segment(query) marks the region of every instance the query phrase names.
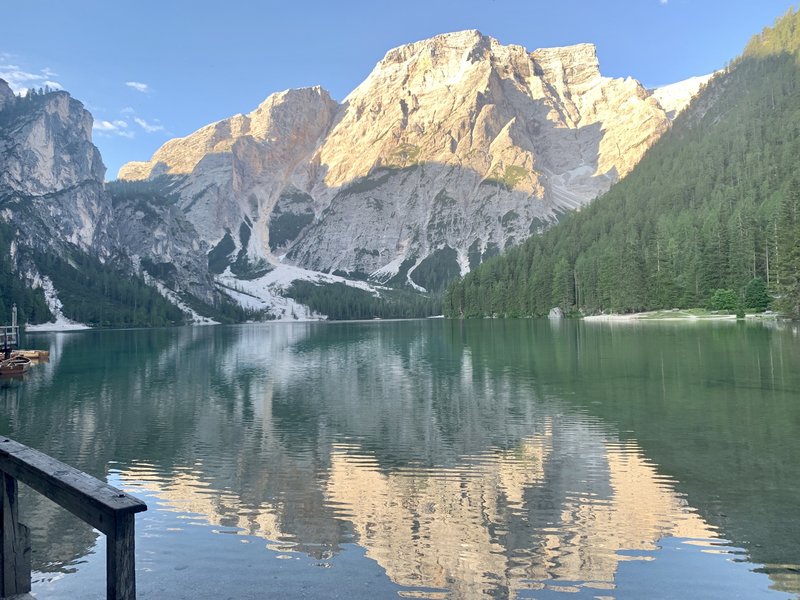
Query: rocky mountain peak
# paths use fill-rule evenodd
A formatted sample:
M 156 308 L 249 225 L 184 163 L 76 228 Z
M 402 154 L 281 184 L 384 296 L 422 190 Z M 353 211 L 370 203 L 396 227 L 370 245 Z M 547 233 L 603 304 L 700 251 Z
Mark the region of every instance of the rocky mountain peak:
M 328 92 L 319 86 L 287 90 L 271 95 L 253 111 L 248 116 L 250 123 L 250 129 L 248 133 L 256 139 L 263 140 L 270 139 L 277 140 L 284 136 L 292 134 L 300 124 L 305 125 L 306 119 L 313 112 L 321 111 L 327 115 L 338 108 L 338 104 L 333 100 Z
M 14 144 L 5 155 L 6 163 L 0 173 L 0 183 L 25 195 L 51 194 L 89 182 L 102 182 L 105 174 L 105 167 L 98 151 L 92 142 L 92 129 L 93 117 L 82 104 L 62 90 L 49 93 L 18 98 L 13 95 L 5 96 L 7 105 L 14 103 L 15 113 L 8 126 L 0 135 Z
M 5 85 L 0 85 L 3 108 L 0 124 L 0 197 L 3 201 L 2 219 L 14 225 L 16 241 L 21 249 L 34 249 L 38 252 L 62 252 L 67 247 L 76 247 L 99 256 L 107 256 L 111 253 L 110 206 L 104 192 L 105 169 L 99 152 L 92 142 L 92 117 L 82 104 L 63 91 L 26 94 L 23 98 L 7 94 Z M 32 263 L 23 268 L 33 281 L 39 281 Z
M 120 178 L 141 179 L 164 173 L 189 176 L 179 187 L 180 205 L 203 241 L 231 265 L 285 262 L 316 270 L 356 272 L 384 280 L 395 278 L 429 289 L 557 220 L 560 213 L 584 205 L 630 171 L 648 149 L 670 126 L 670 114 L 637 80 L 603 77 L 593 43 L 529 51 L 518 45 L 506 45 L 474 29 L 444 34 L 392 49 L 339 106 L 321 87 L 275 93 L 248 115 L 238 115 L 207 126 L 188 136 L 168 142 L 147 163 L 128 163 L 120 172 Z
M 184 175 L 191 173 L 204 158 L 212 154 L 232 153 L 238 141 L 246 139 L 256 143 L 269 143 L 280 146 L 315 143 L 321 132 L 326 128 L 339 106 L 322 87 L 291 89 L 275 93 L 266 98 L 256 109 L 247 114 L 239 114 L 208 125 L 187 136 L 168 141 L 146 162 L 131 162 L 123 165 L 118 174 L 120 180 L 139 180 L 163 174 Z M 298 131 L 305 130 L 306 136 Z
M 320 162 L 326 165 L 325 185 L 334 188 L 368 174 L 376 167 L 404 167 L 419 163 L 457 164 L 489 178 L 508 169 L 521 169 L 525 176 L 515 179 L 515 187 L 542 197 L 541 169 L 534 167 L 536 153 L 543 155 L 546 133 L 554 127 L 593 132 L 588 127 L 616 117 L 614 112 L 622 112 L 620 120 L 628 121 L 647 124 L 639 132 L 649 141 L 643 147 L 639 140 L 620 140 L 607 128 L 608 134 L 592 141 L 596 155 L 581 157 L 581 167 L 586 161 L 599 165 L 591 173 L 616 177 L 627 173 L 653 139 L 665 129 L 669 121 L 639 82 L 602 77 L 594 44 L 584 44 L 529 52 L 521 46 L 504 44 L 473 29 L 439 36 L 394 49 L 346 99 L 347 109 L 319 151 Z M 552 170 L 561 172 L 561 160 L 556 157 Z M 564 132 L 551 131 L 560 142 Z M 348 145 L 346 159 L 338 150 Z M 544 156 L 540 157 L 540 167 L 548 167 Z M 631 142 L 638 149 L 629 153 Z
M 440 34 L 431 38 L 406 44 L 389 50 L 376 67 L 377 71 L 395 64 L 405 63 L 415 58 L 429 60 L 432 67 L 440 65 L 451 57 L 464 58 L 473 62 L 482 58 L 494 40 L 477 30 L 466 30 L 455 32 Z
M 657 88 L 652 92 L 654 96 L 667 113 L 669 117 L 673 119 L 685 109 L 689 104 L 691 100 L 699 91 L 716 73 L 693 77 L 676 83 Z

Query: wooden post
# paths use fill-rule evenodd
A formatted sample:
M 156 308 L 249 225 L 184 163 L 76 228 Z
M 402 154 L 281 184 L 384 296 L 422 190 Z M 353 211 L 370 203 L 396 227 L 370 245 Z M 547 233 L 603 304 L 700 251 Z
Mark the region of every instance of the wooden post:
M 118 515 L 112 528 L 108 531 L 106 541 L 107 546 L 106 557 L 107 599 L 122 600 L 135 600 L 136 596 L 135 575 L 135 563 L 134 530 L 135 522 L 133 513 Z
M 18 523 L 18 484 L 15 478 L 0 471 L 0 494 L 2 502 L 0 506 L 0 532 L 2 539 L 0 546 L 0 561 L 2 565 L 0 572 L 0 597 L 4 598 L 29 592 L 31 588 L 30 555 L 29 537 L 27 529 Z

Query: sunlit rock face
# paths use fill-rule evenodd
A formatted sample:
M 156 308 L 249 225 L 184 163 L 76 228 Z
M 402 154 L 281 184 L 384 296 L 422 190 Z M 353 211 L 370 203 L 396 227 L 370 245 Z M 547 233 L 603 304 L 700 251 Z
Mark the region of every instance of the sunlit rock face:
M 160 175 L 183 176 L 177 187 L 180 198 L 179 205 L 198 232 L 202 241 L 214 246 L 229 232 L 239 250 L 244 242 L 239 230 L 244 226 L 248 230 L 247 253 L 256 261 L 269 255 L 268 235 L 270 215 L 282 194 L 307 187 L 311 155 L 330 126 L 339 107 L 323 89 L 317 87 L 282 92 L 272 95 L 249 115 L 238 115 L 207 126 L 187 137 L 169 141 L 146 163 L 129 163 L 120 170 L 119 179 L 133 180 L 156 177 Z
M 313 270 L 360 272 L 385 281 L 393 277 L 424 288 L 431 283 L 419 274 L 432 269 L 452 275 L 465 272 L 483 259 L 549 225 L 565 211 L 584 205 L 630 171 L 650 146 L 670 127 L 670 117 L 690 95 L 664 106 L 636 80 L 602 77 L 593 44 L 529 51 L 470 30 L 443 35 L 390 50 L 361 85 L 339 104 L 320 88 L 291 90 L 270 96 L 256 111 L 211 124 L 184 138 L 169 141 L 148 161 L 124 165 L 119 174 L 120 179 L 152 179 L 162 175 L 180 177 L 180 205 L 206 245 L 213 248 L 228 236 L 234 244 L 231 258 L 244 250 L 251 263 L 272 262 L 275 256 Z

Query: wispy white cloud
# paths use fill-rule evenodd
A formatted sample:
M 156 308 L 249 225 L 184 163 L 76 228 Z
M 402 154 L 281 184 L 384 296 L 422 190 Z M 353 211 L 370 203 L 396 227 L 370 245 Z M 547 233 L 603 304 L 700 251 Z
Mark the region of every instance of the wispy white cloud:
M 0 58 L 4 59 L 0 63 L 0 79 L 4 79 L 15 93 L 20 94 L 24 94 L 31 88 L 42 87 L 46 86 L 55 89 L 63 89 L 63 86 L 54 79 L 59 75 L 48 68 L 44 68 L 39 70 L 29 70 L 17 64 L 13 64 L 9 62 L 11 55 L 7 54 L 3 54 Z
M 134 108 L 129 106 L 127 106 L 120 111 L 122 115 L 123 114 L 128 115 L 132 115 L 136 112 Z
M 138 124 L 145 132 L 150 133 L 156 133 L 154 132 L 164 131 L 164 127 L 159 123 L 157 119 L 153 123 L 149 123 L 143 119 L 139 117 L 134 117 L 134 122 Z
M 151 91 L 149 85 L 145 83 L 133 81 L 125 82 L 125 85 L 139 92 L 144 93 L 148 93 Z
M 667 2 L 670 0 L 659 0 L 659 1 L 661 5 L 665 5 L 669 3 Z
M 129 124 L 123 120 L 115 120 L 111 121 L 107 120 L 96 120 L 93 125 L 93 130 L 97 131 L 100 135 L 105 135 L 109 136 L 114 135 L 130 139 L 136 136 L 129 128 Z

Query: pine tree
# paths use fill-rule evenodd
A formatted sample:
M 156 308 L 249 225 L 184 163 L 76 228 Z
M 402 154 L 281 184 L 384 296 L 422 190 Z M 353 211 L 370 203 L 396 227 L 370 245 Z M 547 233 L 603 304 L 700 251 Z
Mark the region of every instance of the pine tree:
M 743 301 L 745 308 L 752 309 L 759 312 L 766 311 L 772 300 L 768 292 L 767 286 L 764 280 L 759 277 L 755 277 L 745 286 Z
M 800 318 L 800 181 L 794 179 L 781 204 L 777 236 L 777 280 L 778 300 L 776 304 L 781 311 L 792 318 Z

